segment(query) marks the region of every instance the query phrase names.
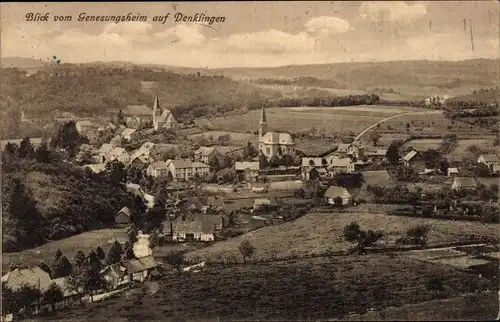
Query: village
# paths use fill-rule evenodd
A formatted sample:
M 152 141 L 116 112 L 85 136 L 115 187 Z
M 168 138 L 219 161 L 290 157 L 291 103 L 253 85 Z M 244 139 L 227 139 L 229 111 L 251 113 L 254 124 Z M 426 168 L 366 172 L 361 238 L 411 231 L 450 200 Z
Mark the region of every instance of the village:
M 70 272 L 54 274 L 54 268 L 32 267 L 13 267 L 1 279 L 9 289 L 21 291 L 27 287 L 35 288 L 39 294 L 48 294 L 49 300 L 40 301 L 33 298 L 33 292 L 24 295 L 33 302 L 20 308 L 20 312 L 36 315 L 61 309 L 83 300 L 98 300 L 133 287 L 137 283 L 158 279 L 166 272 L 178 269 L 200 271 L 208 260 L 203 258 L 190 260 L 172 251 L 185 243 L 191 250 L 200 249 L 268 225 L 279 225 L 313 211 L 328 212 L 349 212 L 370 203 L 394 204 L 386 211 L 389 215 L 498 222 L 498 217 L 490 209 L 498 200 L 498 186 L 495 181 L 500 171 L 500 160 L 495 153 L 472 150 L 475 160 L 472 164 L 449 163 L 444 155 L 435 150 L 419 150 L 394 142 L 384 148 L 377 144 L 377 135 L 370 135 L 373 145 L 357 140 L 326 148 L 323 154 L 314 156 L 296 152 L 294 133 L 268 131 L 266 109 L 261 108 L 256 141 L 240 146 L 229 146 L 231 138 L 223 135 L 216 139 L 202 140 L 181 148 L 178 144 L 161 142 L 167 137 L 169 141 L 194 127 L 178 123 L 169 108 L 162 108 L 156 94 L 152 110 L 146 106 L 129 106 L 102 127 L 90 120 L 72 121 L 79 135 L 91 138 L 89 144 L 81 146 L 76 159 L 81 169 L 97 174 L 112 171 L 128 173 L 122 187 L 144 207 L 123 206 L 115 210 L 114 229 L 126 229 L 126 244 L 115 242 L 106 260 L 102 250 L 88 256 L 98 264 L 101 284 L 89 288 L 74 282 Z M 398 183 L 397 187 L 366 185 L 363 175 L 384 172 Z M 428 181 L 440 183 L 440 191 L 424 189 L 414 184 Z M 2 149 L 8 151 L 23 140 L 2 141 Z M 249 251 L 241 251 L 243 258 L 252 256 L 254 246 L 248 245 Z M 449 135 L 442 138 L 450 144 L 457 139 Z M 41 145 L 42 139 L 30 139 L 34 146 Z M 367 193 L 372 195 L 371 201 L 367 201 Z M 103 143 L 102 137 L 111 139 Z

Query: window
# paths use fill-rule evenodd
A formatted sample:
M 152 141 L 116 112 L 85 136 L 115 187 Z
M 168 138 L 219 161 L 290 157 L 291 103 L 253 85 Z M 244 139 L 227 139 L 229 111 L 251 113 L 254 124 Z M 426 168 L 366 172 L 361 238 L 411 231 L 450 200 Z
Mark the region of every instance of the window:
M 266 149 L 266 154 L 270 155 L 268 154 L 270 154 L 270 149 L 268 146 Z

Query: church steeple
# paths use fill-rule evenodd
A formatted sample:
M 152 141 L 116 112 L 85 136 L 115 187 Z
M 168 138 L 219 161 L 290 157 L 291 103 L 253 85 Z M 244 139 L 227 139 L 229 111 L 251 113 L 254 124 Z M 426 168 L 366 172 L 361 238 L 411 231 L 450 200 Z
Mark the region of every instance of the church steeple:
M 161 113 L 159 102 L 158 95 L 156 94 L 154 102 L 153 111 L 153 125 L 156 124 L 156 117 L 159 110 Z
M 267 131 L 267 122 L 265 110 L 265 109 L 264 105 L 262 108 L 260 121 L 259 126 L 259 138 L 263 136 Z

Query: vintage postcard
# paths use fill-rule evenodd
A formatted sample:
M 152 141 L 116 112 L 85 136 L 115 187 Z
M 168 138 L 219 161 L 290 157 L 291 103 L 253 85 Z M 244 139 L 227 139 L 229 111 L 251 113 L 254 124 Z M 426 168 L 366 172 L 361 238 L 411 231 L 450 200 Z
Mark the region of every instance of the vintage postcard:
M 1 321 L 219 321 L 494 320 L 499 318 L 500 206 L 499 93 L 500 11 L 499 1 L 293 1 L 225 2 L 193 2 L 1 3 L 0 101 L 2 258 Z

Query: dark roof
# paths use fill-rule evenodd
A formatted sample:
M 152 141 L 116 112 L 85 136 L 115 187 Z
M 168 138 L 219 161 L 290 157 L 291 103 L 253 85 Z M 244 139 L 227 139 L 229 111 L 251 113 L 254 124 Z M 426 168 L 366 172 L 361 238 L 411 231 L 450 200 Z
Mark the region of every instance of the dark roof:
M 16 290 L 20 288 L 24 285 L 29 285 L 41 290 L 44 291 L 49 288 L 52 283 L 51 279 L 48 273 L 43 270 L 37 266 L 31 268 L 17 269 L 11 271 L 2 276 L 1 281 L 6 282 L 8 287 L 13 290 Z
M 210 215 L 194 214 L 185 214 L 175 219 L 172 226 L 174 231 L 179 231 L 187 233 L 198 233 L 213 234 L 215 229 L 215 225 L 219 225 L 223 222 L 221 216 L 215 215 Z
M 134 259 L 126 261 L 123 261 L 121 264 L 126 268 L 127 272 L 127 273 L 132 274 L 154 268 L 158 266 L 158 265 L 155 261 L 152 256 L 148 256 L 137 259 Z
M 497 155 L 495 154 L 483 154 L 481 155 L 485 161 L 486 162 L 500 162 L 500 161 Z

